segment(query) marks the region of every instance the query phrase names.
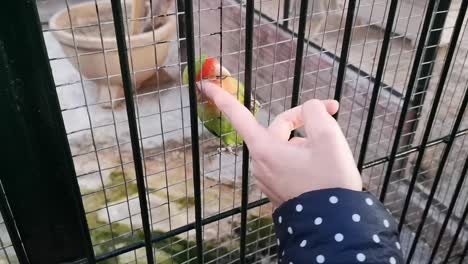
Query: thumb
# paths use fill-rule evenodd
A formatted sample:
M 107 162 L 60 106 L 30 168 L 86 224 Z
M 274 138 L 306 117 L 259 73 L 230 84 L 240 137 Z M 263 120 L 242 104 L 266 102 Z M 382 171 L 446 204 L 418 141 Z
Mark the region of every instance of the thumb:
M 335 128 L 336 122 L 331 115 L 334 112 L 338 111 L 338 104 L 335 100 L 336 103 L 325 104 L 319 100 L 313 99 L 304 103 L 302 109 L 302 113 L 304 120 L 304 127 L 308 138 L 314 137 L 314 135 L 323 135 L 323 133 L 327 133 L 331 132 Z M 333 109 L 335 111 L 329 111 Z
M 332 115 L 336 114 L 339 108 L 339 105 L 338 101 L 334 100 L 324 100 L 322 101 L 326 108 L 327 112 L 331 115 Z

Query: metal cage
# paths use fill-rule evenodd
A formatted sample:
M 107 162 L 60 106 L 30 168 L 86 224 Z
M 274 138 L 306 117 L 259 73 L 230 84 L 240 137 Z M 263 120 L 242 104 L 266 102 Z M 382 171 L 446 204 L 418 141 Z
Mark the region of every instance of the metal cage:
M 173 36 L 159 41 L 154 26 L 148 42 L 133 41 L 130 28 L 143 20 L 130 18 L 130 0 L 88 1 L 94 21 L 83 24 L 74 9 L 79 0 L 6 1 L 0 10 L 0 114 L 5 123 L 0 133 L 3 139 L 1 184 L 0 263 L 267 263 L 276 261 L 276 241 L 271 219 L 272 206 L 257 188 L 249 170 L 249 151 L 245 145 L 228 154 L 222 150 L 222 142 L 205 130 L 198 118 L 195 73 L 196 56 L 205 53 L 217 58 L 245 85 L 245 106 L 250 109 L 252 99 L 261 102 L 260 122 L 266 126 L 278 114 L 311 98 L 333 98 L 340 102 L 339 114 L 335 115 L 349 142 L 367 190 L 375 194 L 396 218 L 407 263 L 467 263 L 468 237 L 468 184 L 465 180 L 468 166 L 468 148 L 465 143 L 468 121 L 465 115 L 468 99 L 466 72 L 466 15 L 468 0 L 359 0 L 265 0 L 175 1 L 165 14 L 150 13 L 144 19 L 174 19 Z M 143 68 L 137 66 L 138 49 L 150 51 L 154 65 Z M 65 26 L 52 28 L 47 21 L 58 8 L 63 8 Z M 97 34 L 98 49 L 80 43 L 90 39 L 79 37 L 88 30 Z M 90 77 L 85 74 L 93 65 L 105 70 L 100 76 Z M 123 98 L 116 98 L 113 89 L 115 79 L 122 84 Z M 158 62 L 159 50 L 170 47 L 164 64 Z M 188 67 L 188 87 L 181 82 L 183 67 Z M 151 75 L 145 90 L 137 78 Z M 61 33 L 69 35 L 67 42 L 58 37 Z M 118 65 L 118 74 L 110 70 Z M 96 99 L 97 92 L 105 95 Z

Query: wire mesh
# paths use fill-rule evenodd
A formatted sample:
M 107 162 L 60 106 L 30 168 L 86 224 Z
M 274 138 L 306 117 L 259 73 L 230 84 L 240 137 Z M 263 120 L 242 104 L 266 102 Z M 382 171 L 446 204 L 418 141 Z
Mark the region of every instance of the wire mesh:
M 265 126 L 284 110 L 312 98 L 339 98 L 341 105 L 338 119 L 354 154 L 360 165 L 366 189 L 377 195 L 385 195 L 385 204 L 397 219 L 402 218 L 402 246 L 405 253 L 409 252 L 448 139 L 457 116 L 463 115 L 462 98 L 466 90 L 465 65 L 467 54 L 464 22 L 452 59 L 447 62 L 446 55 L 461 1 L 453 1 L 448 10 L 441 10 L 440 1 L 430 0 L 381 1 L 375 0 L 350 1 L 331 0 L 309 1 L 273 0 L 171 1 L 166 12 L 158 13 L 147 7 L 143 18 L 131 19 L 133 1 L 125 0 L 121 3 L 128 56 L 129 84 L 135 95 L 133 102 L 121 91 L 124 72 L 120 72 L 114 24 L 110 1 L 36 0 L 43 22 L 43 31 L 79 183 L 96 259 L 108 263 L 135 263 L 143 261 L 162 263 L 206 263 L 274 263 L 278 254 L 271 219 L 272 208 L 249 175 L 248 152 L 237 146 L 232 153 L 225 150 L 221 139 L 213 136 L 196 117 L 196 98 L 182 82 L 182 70 L 201 53 L 214 57 L 238 79 L 252 89 L 252 97 L 262 105 L 256 118 Z M 463 183 L 445 230 L 441 228 L 468 153 L 465 141 L 467 120 L 465 116 L 454 134 L 454 141 L 429 208 L 421 237 L 416 240 L 413 263 L 428 262 L 436 239 L 433 234 L 443 231 L 435 258 L 441 263 L 449 250 L 451 261 L 462 255 L 468 236 L 465 222 L 467 183 Z M 140 35 L 131 35 L 130 28 L 136 22 L 147 23 L 151 17 L 162 20 L 164 26 L 152 29 Z M 434 97 L 444 63 L 450 64 L 438 101 Z M 448 19 L 442 28 L 434 28 L 435 21 L 446 13 Z M 422 143 L 426 151 L 415 169 Z M 441 33 L 436 43 L 428 41 L 437 32 Z M 52 15 L 62 9 L 55 17 L 56 24 L 48 23 Z M 431 130 L 425 141 L 423 135 L 429 126 Z M 134 118 L 126 112 L 135 107 Z M 435 105 L 433 119 L 428 114 Z M 129 122 L 135 121 L 135 126 L 129 129 Z M 427 59 L 436 48 L 435 57 Z M 159 1 L 146 2 L 150 7 Z M 140 154 L 141 162 L 133 159 Z M 405 202 L 409 209 L 402 212 Z M 414 177 L 414 189 L 409 188 Z
M 13 244 L 7 231 L 7 228 L 2 216 L 0 214 L 0 261 L 2 261 L 2 263 L 13 264 L 20 263 L 16 255 L 16 253 L 13 247 Z

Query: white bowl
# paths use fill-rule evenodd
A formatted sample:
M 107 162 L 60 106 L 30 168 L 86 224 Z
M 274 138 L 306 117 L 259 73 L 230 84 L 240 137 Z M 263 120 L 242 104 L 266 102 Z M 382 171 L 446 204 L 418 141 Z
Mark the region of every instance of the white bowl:
M 95 1 L 70 6 L 70 16 L 67 9 L 62 10 L 52 16 L 49 22 L 50 28 L 61 45 L 66 55 L 77 70 L 79 70 L 84 78 L 95 81 L 98 86 L 100 101 L 109 96 L 106 88 L 110 87 L 112 100 L 123 98 L 122 80 L 120 74 L 120 66 L 116 41 L 113 29 L 112 14 L 110 3 L 98 2 L 99 16 L 102 32 L 108 32 L 101 37 L 99 30 Z M 130 36 L 130 44 L 127 37 L 127 43 L 130 66 L 134 83 L 137 89 L 141 87 L 142 83 L 156 73 L 156 66 L 164 64 L 171 44 L 166 41 L 174 40 L 176 32 L 176 20 L 174 16 L 167 16 L 164 24 L 154 30 Z M 95 35 L 85 34 L 86 29 L 91 29 L 96 31 Z M 70 27 L 70 18 L 74 29 L 72 33 Z M 76 52 L 79 58 L 76 62 Z M 96 25 L 91 27 L 85 27 L 88 25 Z M 127 5 L 127 10 L 132 6 Z

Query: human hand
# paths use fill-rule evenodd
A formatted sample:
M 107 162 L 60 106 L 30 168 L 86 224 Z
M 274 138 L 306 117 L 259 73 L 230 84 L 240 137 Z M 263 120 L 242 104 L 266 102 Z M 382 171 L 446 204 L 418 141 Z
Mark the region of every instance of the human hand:
M 250 112 L 231 95 L 216 85 L 205 81 L 202 86 L 203 93 L 214 101 L 214 102 L 229 120 L 244 139 L 249 149 L 252 159 L 252 171 L 257 180 L 257 185 L 268 197 L 275 207 L 306 192 L 323 189 L 334 188 L 342 188 L 358 191 L 362 191 L 362 181 L 355 164 L 354 159 L 346 140 L 339 126 L 332 116 L 337 112 L 339 105 L 335 100 L 310 100 L 299 106 L 288 110 L 277 116 L 268 128 L 261 126 Z M 305 127 L 306 137 L 295 137 L 289 140 L 291 131 L 303 126 Z

